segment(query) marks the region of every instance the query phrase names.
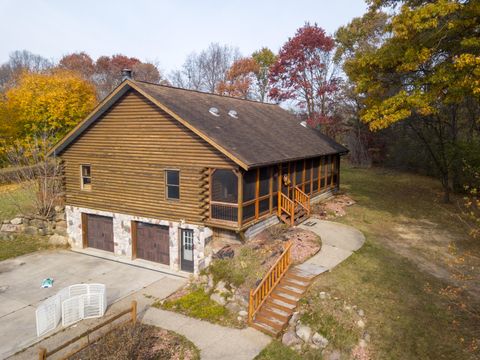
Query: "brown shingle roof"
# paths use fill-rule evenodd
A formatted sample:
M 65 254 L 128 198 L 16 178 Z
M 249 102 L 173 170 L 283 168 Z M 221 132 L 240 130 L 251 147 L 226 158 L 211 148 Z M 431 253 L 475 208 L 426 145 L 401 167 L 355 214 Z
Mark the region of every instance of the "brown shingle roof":
M 302 126 L 294 115 L 277 105 L 269 104 L 183 89 L 135 81 L 135 85 L 207 136 L 223 148 L 237 157 L 250 167 L 254 167 L 291 160 L 338 153 L 346 153 L 347 149 L 330 138 L 313 129 Z M 208 111 L 213 107 L 218 108 L 220 116 L 216 117 Z M 231 110 L 235 110 L 238 114 L 238 118 L 233 118 L 227 114 Z

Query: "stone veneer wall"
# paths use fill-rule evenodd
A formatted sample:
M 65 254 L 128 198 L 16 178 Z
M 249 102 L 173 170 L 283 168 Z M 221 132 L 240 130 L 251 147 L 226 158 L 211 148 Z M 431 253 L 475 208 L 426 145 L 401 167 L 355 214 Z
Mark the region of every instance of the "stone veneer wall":
M 189 224 L 182 222 L 176 222 L 147 218 L 123 214 L 66 205 L 65 209 L 67 224 L 67 232 L 73 248 L 80 249 L 83 247 L 81 215 L 83 213 L 112 217 L 113 218 L 114 250 L 114 255 L 127 259 L 132 259 L 132 248 L 131 221 L 136 221 L 167 226 L 169 227 L 170 249 L 170 269 L 176 271 L 180 270 L 180 250 L 179 248 L 180 238 L 179 229 L 192 229 L 194 232 L 194 274 L 198 274 L 200 270 L 209 265 L 211 260 L 210 256 L 205 256 L 205 241 L 213 235 L 211 229 L 207 227 Z

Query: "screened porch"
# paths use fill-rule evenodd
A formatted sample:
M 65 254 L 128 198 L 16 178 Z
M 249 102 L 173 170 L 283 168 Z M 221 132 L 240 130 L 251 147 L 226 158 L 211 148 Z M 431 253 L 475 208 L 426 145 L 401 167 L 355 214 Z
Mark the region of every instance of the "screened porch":
M 326 191 L 338 188 L 339 182 L 339 155 L 335 154 L 309 159 L 305 159 L 253 169 L 248 171 L 242 171 L 227 169 L 210 169 L 210 198 L 209 223 L 224 228 L 240 230 L 264 218 L 277 213 L 279 197 L 277 192 L 280 191 L 289 198 L 293 198 L 293 190 L 296 186 L 311 198 Z

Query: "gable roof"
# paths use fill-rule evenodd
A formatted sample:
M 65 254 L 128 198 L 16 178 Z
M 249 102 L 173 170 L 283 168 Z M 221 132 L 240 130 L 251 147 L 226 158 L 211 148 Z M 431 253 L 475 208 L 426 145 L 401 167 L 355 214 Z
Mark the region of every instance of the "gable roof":
M 269 104 L 189 90 L 137 81 L 126 80 L 118 87 L 83 121 L 60 141 L 49 153 L 60 154 L 82 133 L 98 119 L 124 94 L 132 88 L 140 93 L 209 143 L 246 170 L 250 168 L 293 160 L 331 154 L 346 153 L 347 149 L 330 138 L 313 129 L 302 126 L 294 115 L 277 105 Z M 208 110 L 213 107 L 219 109 L 219 116 L 212 115 Z M 237 111 L 238 117 L 234 118 L 227 114 L 231 110 Z

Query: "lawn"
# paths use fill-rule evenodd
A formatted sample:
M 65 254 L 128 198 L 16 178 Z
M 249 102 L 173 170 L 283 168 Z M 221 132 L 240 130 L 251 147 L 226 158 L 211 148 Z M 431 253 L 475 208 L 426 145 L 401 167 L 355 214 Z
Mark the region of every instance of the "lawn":
M 18 214 L 24 212 L 28 212 L 32 211 L 33 205 L 33 198 L 34 194 L 31 188 L 22 187 L 16 184 L 0 185 L 0 223 L 4 220 L 10 220 Z
M 440 203 L 441 191 L 436 181 L 426 177 L 377 169 L 356 169 L 344 166 L 342 174 L 342 188 L 358 203 L 348 208 L 347 215 L 338 221 L 357 227 L 366 234 L 367 241 L 363 248 L 331 272 L 321 275 L 309 291 L 306 301 L 312 327 L 331 338 L 342 334 L 335 345 L 339 348 L 351 346 L 350 334 L 339 327 L 346 315 L 319 301 L 317 296 L 320 291 L 326 291 L 339 301 L 355 305 L 365 311 L 366 329 L 371 336 L 369 351 L 373 359 L 478 359 L 480 355 L 479 300 L 476 296 L 478 276 L 478 246 L 468 236 L 468 230 L 459 216 L 459 209 L 455 203 L 447 205 Z M 274 359 L 264 354 L 260 359 Z

